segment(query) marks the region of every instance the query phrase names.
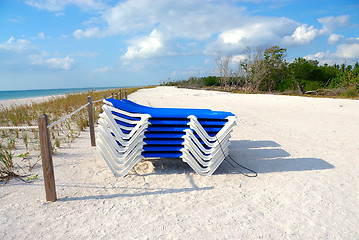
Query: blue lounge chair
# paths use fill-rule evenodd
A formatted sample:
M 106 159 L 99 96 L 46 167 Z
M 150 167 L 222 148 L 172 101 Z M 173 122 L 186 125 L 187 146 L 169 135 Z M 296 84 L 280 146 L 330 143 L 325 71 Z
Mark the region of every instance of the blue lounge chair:
M 113 173 L 117 176 L 123 176 L 127 174 L 135 164 L 145 158 L 179 158 L 190 165 L 194 171 L 201 175 L 211 175 L 223 161 L 228 154 L 229 142 L 231 132 L 236 124 L 236 118 L 231 112 L 215 111 L 208 109 L 156 108 L 144 106 L 125 99 L 121 100 L 111 99 L 104 100 L 103 111 L 100 115 L 98 141 L 98 148 L 105 161 Z

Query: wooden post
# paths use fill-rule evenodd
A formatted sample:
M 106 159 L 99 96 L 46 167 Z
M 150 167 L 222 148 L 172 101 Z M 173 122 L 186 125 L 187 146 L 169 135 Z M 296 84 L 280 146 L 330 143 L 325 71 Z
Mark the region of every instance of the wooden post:
M 114 95 L 112 91 L 111 96 L 111 98 L 114 98 Z
M 104 94 L 103 97 L 105 100 L 107 98 L 106 94 Z
M 43 170 L 45 189 L 46 195 L 46 199 L 47 201 L 51 201 L 53 202 L 57 200 L 54 173 L 52 157 L 51 143 L 50 138 L 48 127 L 48 118 L 45 114 L 41 114 L 38 118 L 39 135 L 41 150 L 42 166 Z
M 88 101 L 89 103 L 88 108 L 89 124 L 90 130 L 91 146 L 96 146 L 95 136 L 94 127 L 93 109 L 92 97 L 90 96 L 88 96 Z
M 115 95 L 116 100 L 117 99 L 119 99 L 119 96 L 117 92 Z
M 124 90 L 120 89 L 120 100 L 124 99 L 123 98 L 123 91 Z
M 127 99 L 127 89 L 125 89 L 125 99 Z

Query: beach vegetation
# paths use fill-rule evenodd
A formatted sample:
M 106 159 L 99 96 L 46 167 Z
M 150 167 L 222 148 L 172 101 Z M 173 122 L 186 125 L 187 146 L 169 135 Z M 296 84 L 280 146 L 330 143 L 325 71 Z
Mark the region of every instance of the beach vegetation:
M 27 151 L 27 152 L 19 154 L 17 157 L 21 159 L 23 159 L 21 160 L 27 162 L 28 166 L 26 167 L 28 167 L 28 171 L 31 171 L 37 164 L 41 159 L 38 155 L 37 161 L 33 162 L 31 161 L 32 157 L 33 156 L 31 156 L 29 151 Z
M 0 126 L 37 126 L 37 119 L 40 114 L 46 114 L 50 124 L 78 109 L 87 103 L 87 98 L 90 94 L 93 100 L 93 112 L 95 124 L 99 118 L 99 115 L 102 111 L 102 101 L 94 102 L 94 101 L 103 99 L 105 94 L 108 98 L 121 90 L 119 89 L 110 89 L 101 91 L 92 91 L 55 97 L 43 102 L 37 103 L 30 102 L 25 105 L 12 105 L 8 107 L 0 106 Z M 33 180 L 37 179 L 37 175 L 32 175 L 28 178 L 29 174 L 41 159 L 39 138 L 37 129 L 16 129 L 14 130 L 1 130 L 0 136 L 0 181 L 5 183 L 13 177 L 17 177 L 24 181 Z M 88 112 L 86 107 L 63 121 L 55 125 L 50 128 L 51 148 L 54 154 L 64 143 L 71 147 L 71 143 L 89 126 Z M 127 88 L 127 94 L 130 94 L 143 87 Z M 16 141 L 21 138 L 23 141 Z M 24 170 L 24 163 L 27 170 Z M 25 174 L 19 174 L 20 171 Z
M 32 175 L 27 178 L 27 181 L 31 182 L 37 180 L 38 180 L 38 174 L 34 175 Z
M 240 56 L 217 56 L 216 61 L 215 76 L 191 77 L 186 80 L 180 80 L 161 83 L 165 85 L 192 88 L 206 88 L 227 91 L 256 93 L 254 92 L 279 93 L 299 95 L 313 95 L 336 96 L 350 98 L 357 98 L 359 87 L 359 64 L 357 61 L 354 66 L 345 64 L 328 64 L 320 65 L 319 61 L 299 57 L 290 62 L 285 59 L 287 49 L 277 46 L 273 46 L 268 48 L 258 47 L 256 49 L 246 48 Z
M 354 87 L 350 87 L 346 89 L 339 95 L 346 97 L 347 98 L 357 98 L 358 96 L 358 92 Z
M 26 181 L 22 178 L 27 176 L 25 175 L 21 175 L 17 172 L 15 171 L 14 166 L 14 157 L 13 148 L 15 140 L 15 139 L 11 137 L 7 137 L 9 138 L 1 139 L 0 146 L 0 182 L 2 182 L 6 183 L 12 178 L 18 178 L 24 181 Z
M 60 148 L 61 144 L 60 140 L 57 138 L 55 138 L 55 144 L 56 148 Z

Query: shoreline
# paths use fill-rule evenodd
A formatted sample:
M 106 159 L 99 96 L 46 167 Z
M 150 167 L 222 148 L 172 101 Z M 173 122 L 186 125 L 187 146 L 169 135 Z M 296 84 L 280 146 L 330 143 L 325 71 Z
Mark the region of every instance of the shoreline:
M 31 97 L 10 99 L 0 100 L 0 108 L 3 107 L 8 108 L 6 107 L 19 106 L 26 105 L 30 105 L 33 103 L 40 103 L 48 101 L 52 99 L 54 99 L 62 97 L 66 97 L 66 95 L 82 94 L 87 92 L 89 91 L 85 91 L 81 92 L 75 92 L 63 94 L 55 94 L 44 96 Z M 105 89 L 94 89 L 95 92 L 98 92 L 112 90 L 119 89 L 121 88 L 107 88 Z
M 77 88 L 67 88 L 47 89 L 43 89 L 21 90 L 12 90 L 0 91 L 2 98 L 0 98 L 0 101 L 6 100 L 21 99 L 25 98 L 42 97 L 61 95 L 71 94 L 75 94 L 94 91 L 104 91 L 113 89 L 128 88 L 133 88 L 131 87 L 125 86 L 127 87 L 99 87 Z

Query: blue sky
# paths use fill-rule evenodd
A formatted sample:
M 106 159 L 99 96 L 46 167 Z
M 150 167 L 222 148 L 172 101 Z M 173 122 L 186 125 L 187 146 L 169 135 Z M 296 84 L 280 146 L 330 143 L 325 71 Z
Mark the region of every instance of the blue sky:
M 131 86 L 154 84 L 167 80 L 186 79 L 191 76 L 206 76 L 215 74 L 217 56 L 232 56 L 231 65 L 234 70 L 239 61 L 244 58 L 245 48 L 268 47 L 276 45 L 287 49 L 287 60 L 291 61 L 298 56 L 317 60 L 321 63 L 353 64 L 359 60 L 359 1 L 355 0 L 336 1 L 332 0 L 244 0 L 240 1 L 184 0 L 134 0 L 122 1 L 100 0 L 0 0 L 0 90 L 12 90 L 88 87 Z

